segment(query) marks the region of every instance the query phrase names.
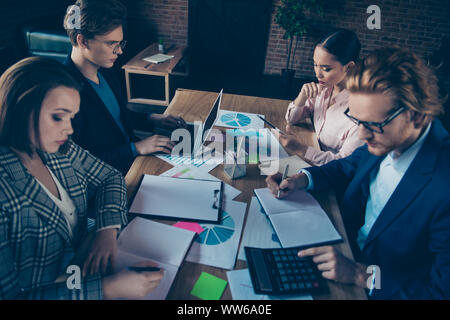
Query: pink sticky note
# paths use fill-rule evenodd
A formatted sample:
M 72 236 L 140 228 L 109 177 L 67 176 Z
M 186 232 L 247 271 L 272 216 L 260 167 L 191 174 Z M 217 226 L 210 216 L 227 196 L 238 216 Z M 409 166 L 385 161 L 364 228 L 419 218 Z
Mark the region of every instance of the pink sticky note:
M 188 230 L 193 231 L 199 234 L 205 230 L 197 223 L 193 222 L 183 222 L 181 221 L 176 223 L 172 226 Z

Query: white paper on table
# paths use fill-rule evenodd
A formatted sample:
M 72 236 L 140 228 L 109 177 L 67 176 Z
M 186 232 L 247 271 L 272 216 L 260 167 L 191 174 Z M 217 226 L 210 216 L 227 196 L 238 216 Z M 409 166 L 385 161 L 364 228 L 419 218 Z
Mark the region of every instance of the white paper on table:
M 281 244 L 277 241 L 273 241 L 273 236 L 276 235 L 265 213 L 261 211 L 262 209 L 256 197 L 252 197 L 249 209 L 248 211 L 246 223 L 242 238 L 239 252 L 238 259 L 246 261 L 244 246 L 254 247 L 261 248 L 280 248 Z
M 198 179 L 216 181 L 221 181 L 218 178 L 210 174 L 201 168 L 198 168 L 192 165 L 179 165 L 168 170 L 160 175 L 161 176 L 182 178 L 191 179 Z M 224 182 L 223 197 L 223 201 L 235 199 L 234 198 L 241 194 L 241 191 L 228 184 Z
M 276 137 L 269 129 L 265 128 L 263 129 L 257 130 L 257 134 L 255 131 L 249 130 L 249 134 L 251 133 L 253 134 L 247 136 L 246 141 L 246 150 L 248 154 L 250 164 L 253 163 L 269 161 L 282 159 L 288 157 L 287 153 L 281 145 Z
M 289 167 L 287 175 L 290 177 L 298 173 L 301 169 L 306 168 L 312 166 L 296 155 L 289 157 L 271 161 L 265 161 L 260 163 L 259 166 L 261 174 L 267 175 L 271 175 L 275 174 L 279 172 L 283 174 L 286 167 L 289 163 Z
M 173 282 L 179 267 L 183 261 L 195 235 L 195 232 L 179 228 L 138 217 L 132 220 L 120 234 L 118 241 L 118 253 L 115 259 L 113 269 L 116 272 L 142 261 L 152 261 L 158 264 L 164 271 L 164 276 L 158 287 L 145 298 L 150 299 L 165 299 Z
M 247 204 L 235 201 L 225 201 L 225 210 L 223 210 L 221 223 L 217 224 L 207 224 L 199 223 L 204 230 L 201 234 L 196 236 L 186 258 L 187 261 L 216 267 L 230 270 L 234 268 L 238 251 L 239 243 L 242 231 L 246 208 Z M 230 236 L 224 236 L 223 230 L 229 234 Z M 208 244 L 208 241 L 218 242 L 215 244 Z M 218 236 L 219 232 L 222 236 Z
M 297 190 L 285 198 L 279 199 L 274 197 L 268 188 L 254 189 L 254 191 L 262 205 L 272 224 L 283 247 L 290 247 L 314 245 L 332 241 L 338 241 L 342 239 L 325 212 L 311 194 L 304 190 Z
M 271 295 L 255 294 L 248 269 L 241 269 L 239 270 L 227 271 L 228 282 L 233 299 L 234 300 L 313 300 L 312 296 L 308 294 L 304 295 Z
M 163 160 L 174 166 L 185 165 L 191 165 L 203 170 L 207 173 L 223 162 L 223 157 L 213 157 L 211 154 L 214 148 L 206 146 L 202 146 L 202 149 L 199 149 L 200 154 L 192 158 L 169 154 L 160 154 L 155 156 L 162 160 Z
M 217 120 L 215 124 L 217 126 L 231 128 L 259 129 L 264 129 L 264 122 L 259 118 L 258 118 L 258 114 L 241 112 L 240 111 L 220 110 Z M 264 118 L 264 115 L 260 115 Z

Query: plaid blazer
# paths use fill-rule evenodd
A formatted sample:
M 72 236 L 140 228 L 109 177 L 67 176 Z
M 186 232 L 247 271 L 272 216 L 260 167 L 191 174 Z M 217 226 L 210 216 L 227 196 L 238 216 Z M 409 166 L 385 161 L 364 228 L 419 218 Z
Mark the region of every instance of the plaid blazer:
M 65 282 L 55 284 L 55 279 L 65 271 L 67 256 L 71 256 L 86 234 L 87 228 L 87 204 L 89 199 L 95 199 L 95 217 L 97 229 L 113 225 L 125 226 L 127 209 L 126 198 L 126 189 L 123 176 L 115 169 L 96 158 L 88 152 L 69 140 L 67 153 L 42 153 L 44 162 L 56 176 L 75 204 L 78 218 L 77 226 L 73 232 L 73 239 L 70 238 L 67 223 L 63 214 L 42 188 L 36 180 L 25 168 L 14 153 L 7 147 L 0 147 L 0 299 L 102 299 L 101 278 L 99 274 L 87 277 L 81 280 L 81 289 L 68 289 Z

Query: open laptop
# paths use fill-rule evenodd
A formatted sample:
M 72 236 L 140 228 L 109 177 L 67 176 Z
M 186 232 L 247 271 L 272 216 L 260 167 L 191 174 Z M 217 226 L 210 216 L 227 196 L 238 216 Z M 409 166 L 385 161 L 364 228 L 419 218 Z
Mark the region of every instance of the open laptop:
M 204 123 L 200 125 L 193 122 L 186 122 L 186 129 L 190 133 L 191 143 L 191 154 L 184 154 L 184 156 L 191 157 L 197 156 L 201 154 L 203 142 L 208 140 L 210 133 L 210 129 L 212 128 L 218 117 L 222 98 L 223 94 L 223 89 L 222 89 L 215 100 Z M 163 128 L 158 128 L 154 130 L 156 134 L 165 135 L 170 137 L 173 130 L 161 129 Z

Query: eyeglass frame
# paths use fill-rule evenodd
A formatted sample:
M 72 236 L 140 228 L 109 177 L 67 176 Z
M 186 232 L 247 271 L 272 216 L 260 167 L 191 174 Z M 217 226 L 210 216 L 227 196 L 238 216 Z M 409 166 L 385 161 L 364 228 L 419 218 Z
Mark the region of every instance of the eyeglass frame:
M 397 117 L 399 115 L 405 111 L 409 109 L 408 108 L 404 106 L 400 106 L 402 107 L 397 108 L 395 112 L 390 116 L 382 122 L 374 122 L 362 121 L 348 114 L 349 110 L 349 106 L 344 112 L 344 114 L 353 122 L 359 127 L 362 124 L 365 128 L 371 132 L 382 134 L 384 133 L 383 127 L 384 127 Z M 380 131 L 377 131 L 369 126 L 373 126 L 377 127 Z
M 88 39 L 91 40 L 98 41 L 105 44 L 106 45 L 110 48 L 113 48 L 113 54 L 117 54 L 117 50 L 119 49 L 119 46 L 122 51 L 123 51 L 127 43 L 127 40 L 123 40 L 118 42 L 119 41 L 106 41 L 93 38 L 94 39 Z M 117 44 L 116 45 L 107 43 L 109 42 L 117 42 Z

